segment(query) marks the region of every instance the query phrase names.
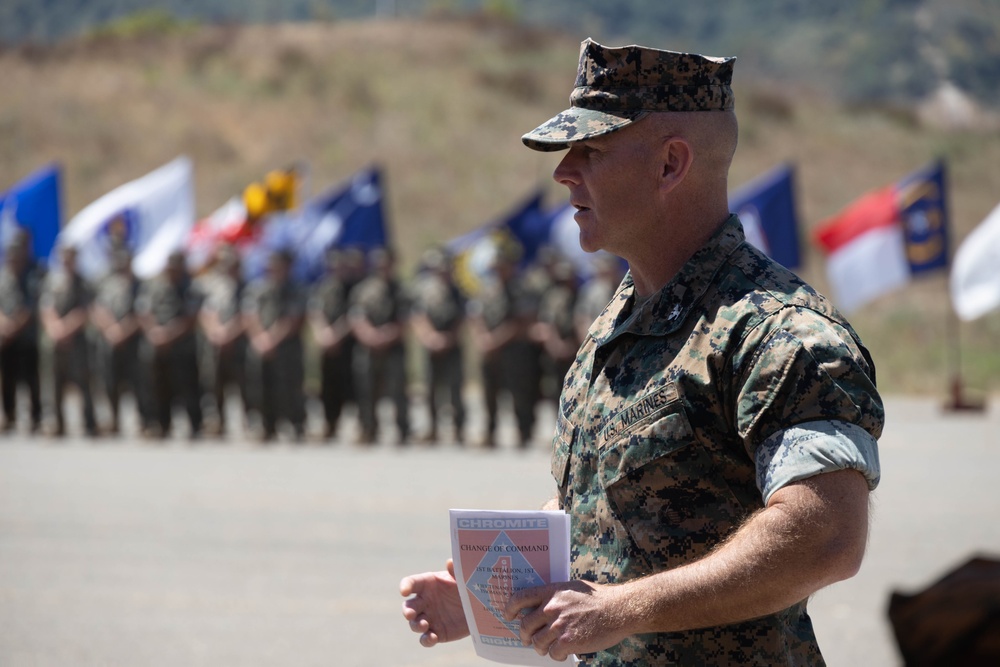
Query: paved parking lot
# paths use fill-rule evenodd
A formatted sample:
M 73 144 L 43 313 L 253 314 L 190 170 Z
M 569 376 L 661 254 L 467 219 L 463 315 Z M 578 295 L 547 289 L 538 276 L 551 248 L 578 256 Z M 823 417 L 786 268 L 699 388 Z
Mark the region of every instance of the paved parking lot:
M 32 440 L 21 434 L 0 439 L 0 664 L 5 666 L 188 665 L 480 665 L 468 643 L 421 649 L 399 614 L 398 580 L 409 572 L 440 568 L 448 553 L 448 508 L 535 508 L 552 493 L 545 442 L 524 453 L 512 447 L 512 425 L 507 424 L 501 448 L 493 453 L 448 444 L 400 448 L 385 442 L 365 450 L 350 444 L 282 443 L 266 448 L 239 441 L 190 443 L 180 438 L 159 444 L 130 440 Z M 831 667 L 900 664 L 884 613 L 890 591 L 921 588 L 975 553 L 1000 554 L 1000 403 L 984 415 L 945 415 L 933 400 L 894 398 L 887 402 L 889 421 L 882 443 L 883 482 L 877 494 L 869 555 L 858 577 L 817 594 L 810 606 L 825 655 Z M 538 432 L 552 423 L 547 411 Z

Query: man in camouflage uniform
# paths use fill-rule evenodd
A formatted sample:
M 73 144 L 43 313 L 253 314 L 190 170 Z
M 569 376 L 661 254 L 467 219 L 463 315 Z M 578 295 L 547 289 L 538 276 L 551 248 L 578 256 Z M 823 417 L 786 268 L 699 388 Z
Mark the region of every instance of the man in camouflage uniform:
M 36 432 L 40 429 L 42 413 L 40 390 L 38 330 L 38 300 L 41 287 L 41 276 L 30 255 L 30 239 L 26 231 L 20 229 L 5 249 L 4 261 L 0 273 L 0 382 L 4 415 L 3 432 L 15 429 L 17 417 L 17 389 L 20 384 L 27 385 L 29 392 L 31 431 Z
M 84 425 L 87 435 L 92 437 L 97 435 L 97 431 L 91 387 L 89 343 L 87 335 L 88 315 L 93 296 L 91 289 L 76 267 L 77 250 L 72 247 L 63 247 L 60 251 L 61 267 L 47 276 L 40 301 L 40 315 L 44 330 L 52 345 L 53 407 L 56 423 L 53 435 L 60 437 L 66 434 L 63 404 L 66 386 L 71 383 L 77 386 L 82 396 Z
M 308 303 L 309 318 L 315 343 L 320 355 L 320 396 L 326 422 L 324 435 L 328 440 L 335 435 L 340 417 L 345 404 L 354 398 L 354 387 L 352 361 L 355 342 L 348 317 L 349 306 L 350 266 L 346 254 L 338 250 L 330 249 L 326 257 L 327 273 L 315 287 Z
M 483 447 L 492 448 L 496 447 L 495 434 L 498 421 L 499 396 L 505 391 L 511 398 L 518 429 L 518 446 L 523 449 L 529 446 L 533 432 L 539 389 L 537 346 L 529 340 L 528 335 L 535 313 L 530 294 L 516 273 L 516 248 L 504 247 L 497 254 L 490 275 L 485 279 L 479 292 L 469 303 L 469 316 L 472 339 L 480 355 L 480 367 L 487 418 Z
M 217 432 L 221 435 L 226 433 L 226 391 L 232 385 L 236 385 L 239 391 L 245 416 L 249 406 L 246 377 L 246 353 L 247 341 L 240 309 L 245 285 L 239 254 L 233 246 L 227 244 L 220 247 L 216 252 L 212 269 L 199 279 L 199 292 L 204 296 L 198 318 L 203 338 L 202 373 L 205 388 L 208 392 L 215 407 Z
M 463 355 L 460 338 L 465 308 L 464 300 L 452 276 L 452 262 L 444 250 L 435 248 L 424 254 L 423 272 L 417 276 L 413 288 L 411 320 L 414 335 L 424 353 L 427 389 L 427 403 L 431 425 L 423 440 L 434 443 L 438 436 L 438 406 L 442 394 L 447 393 L 451 408 L 455 442 L 463 443 L 466 412 L 462 393 L 464 384 Z
M 847 323 L 825 298 L 747 243 L 739 219 L 728 212 L 727 175 L 738 136 L 730 85 L 733 60 L 631 47 L 610 49 L 586 40 L 570 109 L 523 137 L 528 146 L 541 150 L 569 149 L 553 177 L 569 188 L 585 250 L 605 249 L 628 260 L 631 270 L 610 304 L 591 329 L 564 384 L 556 429 L 552 468 L 559 493 L 550 506 L 572 514 L 571 582 L 520 591 L 511 597 L 504 614 L 519 619 L 521 642 L 558 660 L 577 653 L 585 665 L 823 665 L 806 607 L 807 597 L 828 584 L 852 576 L 860 565 L 867 537 L 869 493 L 880 479 L 876 442 L 884 419 L 869 355 Z M 454 606 L 454 578 L 443 571 L 403 579 L 404 614 L 425 645 L 463 636 L 468 630 Z
M 195 325 L 201 297 L 194 287 L 186 266 L 186 255 L 180 251 L 170 253 L 165 269 L 160 274 L 142 284 L 136 302 L 136 313 L 144 334 L 140 344 L 140 357 L 145 376 L 149 384 L 149 400 L 148 421 L 143 426 L 144 435 L 166 439 L 170 434 L 174 402 L 179 401 L 184 405 L 189 420 L 189 438 L 194 439 L 200 436 L 202 424 L 201 396 L 198 371 Z
M 386 249 L 375 249 L 370 254 L 371 275 L 360 283 L 352 294 L 350 316 L 352 330 L 357 341 L 354 362 L 355 385 L 357 390 L 361 427 L 360 444 L 372 444 L 378 436 L 378 421 L 377 406 L 383 395 L 388 394 L 393 401 L 400 445 L 408 443 L 410 430 L 406 375 L 405 326 L 408 310 L 404 292 L 395 275 L 393 255 Z
M 117 435 L 120 429 L 120 406 L 123 389 L 127 386 L 133 395 L 140 414 L 140 422 L 148 421 L 139 362 L 139 344 L 141 332 L 135 310 L 135 304 L 140 285 L 131 268 L 131 254 L 126 248 L 121 247 L 111 252 L 112 270 L 98 283 L 90 317 L 96 333 L 96 356 L 112 416 L 109 433 Z
M 527 346 L 530 355 L 526 352 L 522 363 L 538 384 L 533 393 L 536 408 L 542 398 L 554 398 L 559 391 L 558 387 L 548 393 L 552 388 L 547 378 L 552 365 L 543 341 L 532 333 L 541 313 L 542 306 L 549 291 L 556 286 L 555 268 L 563 258 L 558 250 L 552 245 L 545 244 L 540 246 L 533 260 L 519 270 L 518 280 L 524 296 L 523 314 L 527 328 L 526 334 Z
M 248 285 L 242 305 L 242 310 L 249 342 L 247 360 L 248 385 L 256 393 L 252 403 L 259 414 L 261 422 L 260 440 L 267 443 L 275 438 L 279 421 L 284 420 L 292 426 L 296 441 L 302 441 L 305 435 L 304 364 L 302 335 L 307 299 L 305 291 L 290 275 L 293 259 L 291 251 L 277 250 L 269 257 L 266 274 Z

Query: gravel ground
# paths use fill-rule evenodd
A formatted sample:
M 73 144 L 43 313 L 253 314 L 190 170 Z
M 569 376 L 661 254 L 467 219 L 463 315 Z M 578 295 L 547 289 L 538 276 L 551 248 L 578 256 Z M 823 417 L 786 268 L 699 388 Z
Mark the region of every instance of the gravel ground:
M 440 568 L 448 552 L 448 508 L 535 508 L 552 493 L 545 438 L 526 452 L 513 448 L 513 424 L 504 422 L 497 452 L 450 444 L 397 446 L 387 441 L 366 449 L 348 443 L 351 433 L 334 445 L 280 443 L 265 448 L 242 440 L 189 442 L 181 437 L 156 444 L 133 439 L 52 441 L 15 434 L 0 438 L 0 666 L 178 665 L 481 665 L 467 641 L 428 650 L 419 646 L 400 615 L 399 578 L 411 572 Z M 831 667 L 900 664 L 885 612 L 891 590 L 918 590 L 976 553 L 1000 555 L 1000 483 L 1000 405 L 994 403 L 986 414 L 947 415 L 930 399 L 889 398 L 889 420 L 881 445 L 883 481 L 877 493 L 869 552 L 859 576 L 818 593 L 810 605 L 823 650 Z M 543 411 L 539 434 L 552 427 L 550 406 Z

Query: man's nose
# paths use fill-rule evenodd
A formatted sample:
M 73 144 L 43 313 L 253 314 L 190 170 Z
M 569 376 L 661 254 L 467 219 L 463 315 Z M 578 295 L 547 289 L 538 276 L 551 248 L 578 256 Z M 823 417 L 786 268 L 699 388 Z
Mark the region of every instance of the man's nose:
M 577 167 L 579 154 L 577 150 L 571 147 L 557 166 L 553 173 L 553 179 L 558 183 L 568 187 L 580 184 L 579 171 Z

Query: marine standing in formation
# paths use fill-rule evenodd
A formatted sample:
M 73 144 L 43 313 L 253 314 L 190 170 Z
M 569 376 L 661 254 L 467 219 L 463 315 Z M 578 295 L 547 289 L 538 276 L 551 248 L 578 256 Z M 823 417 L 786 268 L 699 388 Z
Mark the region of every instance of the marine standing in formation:
M 621 266 L 621 260 L 617 257 L 605 254 L 595 259 L 594 265 L 595 269 L 594 274 L 580 289 L 574 306 L 573 317 L 578 340 L 582 342 L 587 338 L 590 328 L 610 302 L 619 287 L 624 271 Z
M 111 272 L 99 281 L 91 311 L 91 317 L 95 330 L 95 350 L 101 377 L 111 412 L 111 422 L 108 428 L 109 434 L 118 435 L 121 427 L 121 400 L 123 391 L 126 387 L 132 392 L 142 423 L 149 422 L 148 401 L 145 392 L 139 354 L 141 331 L 135 308 L 141 282 L 132 274 L 130 252 L 123 247 L 111 253 Z
M 46 278 L 40 302 L 40 315 L 44 330 L 52 346 L 52 371 L 53 407 L 56 422 L 54 436 L 65 436 L 64 394 L 68 384 L 74 384 L 82 395 L 83 421 L 87 435 L 92 437 L 98 435 L 91 384 L 89 344 L 87 330 L 93 293 L 84 278 L 78 271 L 76 263 L 77 251 L 72 247 L 63 247 L 60 251 L 61 267 L 50 272 Z
M 439 403 L 445 404 L 444 395 L 450 406 L 453 425 L 453 439 L 459 444 L 463 443 L 466 414 L 463 392 L 464 384 L 463 353 L 460 336 L 465 317 L 465 301 L 453 277 L 453 266 L 449 256 L 442 249 L 433 249 L 424 255 L 423 270 L 414 283 L 410 321 L 414 335 L 423 353 L 427 391 L 427 405 L 430 421 L 428 432 L 423 436 L 424 442 L 436 442 L 439 435 Z
M 536 321 L 531 328 L 531 337 L 542 346 L 542 395 L 547 399 L 556 399 L 579 346 L 574 317 L 574 309 L 577 296 L 577 277 L 573 266 L 569 261 L 560 259 L 551 264 L 552 283 L 542 296 Z
M 217 433 L 222 434 L 228 430 L 226 404 L 227 390 L 235 385 L 239 393 L 245 422 L 250 406 L 246 369 L 247 340 L 244 323 L 241 313 L 241 304 L 245 286 L 239 254 L 231 245 L 225 244 L 216 251 L 214 263 L 210 271 L 199 279 L 198 288 L 203 298 L 198 318 L 204 342 L 201 368 L 203 373 L 205 387 L 215 408 Z
M 326 272 L 314 289 L 308 304 L 309 317 L 313 336 L 320 358 L 320 397 L 325 421 L 324 438 L 331 439 L 336 433 L 344 407 L 355 395 L 352 363 L 355 341 L 348 316 L 350 305 L 350 267 L 348 257 L 342 251 L 331 249 L 326 254 Z
M 38 301 L 41 289 L 41 277 L 30 256 L 30 239 L 25 232 L 19 231 L 5 249 L 3 264 L 0 270 L 0 386 L 4 416 L 3 431 L 12 431 L 17 425 L 17 388 L 25 384 L 29 392 L 30 426 L 32 434 L 40 430 L 42 419 L 42 407 L 39 370 L 38 317 Z
M 388 395 L 394 404 L 398 444 L 408 444 L 410 434 L 409 404 L 406 384 L 405 329 L 408 312 L 408 306 L 405 293 L 395 274 L 394 258 L 388 249 L 375 249 L 368 254 L 372 272 L 352 292 L 350 322 L 357 344 L 354 358 L 355 386 L 357 390 L 361 431 L 359 439 L 362 444 L 372 444 L 378 436 L 378 420 L 377 407 L 382 395 Z
M 201 302 L 187 269 L 184 252 L 174 251 L 168 258 L 167 265 L 159 275 L 143 283 L 136 301 L 136 313 L 144 334 L 140 346 L 140 358 L 146 371 L 150 386 L 148 415 L 143 430 L 150 437 L 167 438 L 171 432 L 173 407 L 176 401 L 182 403 L 188 417 L 189 437 L 193 439 L 200 437 L 202 426 L 201 392 L 199 382 L 195 326 Z
M 528 339 L 528 329 L 532 320 L 532 308 L 527 291 L 516 273 L 516 259 L 509 248 L 503 248 L 495 257 L 491 275 L 486 278 L 478 294 L 469 304 L 469 317 L 472 337 L 480 357 L 480 367 L 487 421 L 483 445 L 492 448 L 496 446 L 499 401 L 502 394 L 508 394 L 512 403 L 518 430 L 518 447 L 525 448 L 529 445 L 532 437 L 539 391 L 539 380 L 537 372 L 538 351 Z
M 252 405 L 260 418 L 261 440 L 267 442 L 275 438 L 279 421 L 287 422 L 292 427 L 295 439 L 300 442 L 304 437 L 306 416 L 303 385 L 304 373 L 302 330 L 305 318 L 307 297 L 304 288 L 291 277 L 292 256 L 289 251 L 279 250 L 272 253 L 268 260 L 266 274 L 249 285 L 242 303 L 242 310 L 249 342 L 247 360 L 248 384 L 257 392 Z

